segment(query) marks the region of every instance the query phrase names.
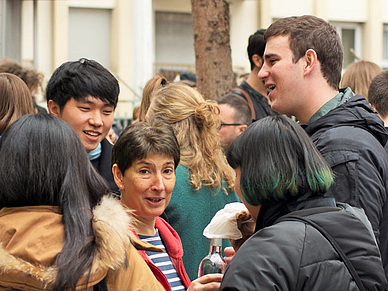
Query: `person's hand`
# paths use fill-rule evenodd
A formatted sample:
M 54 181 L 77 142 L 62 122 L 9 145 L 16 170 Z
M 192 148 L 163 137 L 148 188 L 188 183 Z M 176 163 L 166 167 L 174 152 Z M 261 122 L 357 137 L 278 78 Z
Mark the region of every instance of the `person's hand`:
M 253 235 L 255 228 L 255 223 L 251 218 L 251 214 L 247 211 L 245 211 L 238 214 L 237 219 L 237 226 L 240 231 L 242 235 L 242 238 L 237 240 L 230 240 L 231 243 L 236 253 L 241 246 L 249 237 Z
M 227 264 L 231 263 L 230 262 L 233 258 L 236 252 L 233 247 L 226 247 L 224 250 L 224 255 L 225 253 L 224 259 Z
M 191 283 L 187 291 L 208 291 L 219 290 L 221 281 L 223 276 L 223 274 L 207 274 L 191 282 Z

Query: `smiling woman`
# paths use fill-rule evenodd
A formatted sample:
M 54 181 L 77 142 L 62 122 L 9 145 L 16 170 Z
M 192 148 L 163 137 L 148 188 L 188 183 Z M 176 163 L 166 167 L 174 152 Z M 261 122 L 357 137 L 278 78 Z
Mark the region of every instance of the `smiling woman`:
M 170 201 L 171 195 L 175 182 L 175 175 L 174 171 L 175 167 L 174 159 L 170 156 L 163 154 L 151 154 L 145 158 L 135 161 L 123 174 L 115 163 L 113 167 L 114 176 L 122 193 L 122 201 L 125 205 L 134 210 L 134 214 L 138 221 L 136 229 L 139 234 L 146 235 L 155 235 L 156 231 L 154 227 L 156 218 L 162 214 Z
M 191 283 L 183 265 L 182 257 L 183 253 L 182 245 L 179 236 L 175 231 L 166 221 L 159 217 L 164 211 L 168 205 L 175 185 L 176 175 L 175 171 L 180 161 L 180 147 L 171 127 L 160 120 L 155 119 L 150 124 L 143 122 L 132 124 L 124 130 L 115 144 L 112 155 L 112 170 L 115 181 L 121 192 L 121 202 L 133 211 L 133 215 L 136 220 L 132 229 L 133 233 L 143 240 L 155 246 L 151 249 L 139 252 L 165 290 L 218 290 L 221 274 L 215 274 L 200 278 Z

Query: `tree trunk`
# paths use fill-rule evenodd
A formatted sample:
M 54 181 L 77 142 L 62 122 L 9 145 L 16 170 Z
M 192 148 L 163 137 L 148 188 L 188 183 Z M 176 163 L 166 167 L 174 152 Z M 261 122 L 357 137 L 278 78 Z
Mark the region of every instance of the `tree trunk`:
M 229 4 L 224 0 L 191 0 L 193 21 L 194 42 L 196 63 L 196 86 L 206 99 L 216 99 L 224 95 L 236 85 L 235 78 L 232 67 L 230 41 L 229 22 Z

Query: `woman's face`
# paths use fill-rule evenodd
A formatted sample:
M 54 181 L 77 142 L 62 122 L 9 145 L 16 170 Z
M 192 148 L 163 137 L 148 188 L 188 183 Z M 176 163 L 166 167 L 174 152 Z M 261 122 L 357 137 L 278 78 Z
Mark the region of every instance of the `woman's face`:
M 255 206 L 251 205 L 244 200 L 242 195 L 240 183 L 241 173 L 241 168 L 236 168 L 235 171 L 236 171 L 235 190 L 235 191 L 237 195 L 244 204 L 248 210 L 251 214 L 253 220 L 256 222 L 257 217 L 261 207 L 261 205 Z
M 166 207 L 168 206 L 175 183 L 175 178 L 174 158 L 161 154 L 154 154 L 140 160 L 135 161 L 125 172 L 125 176 L 120 172 L 116 164 L 112 167 L 116 183 L 120 189 L 122 194 L 122 202 L 130 209 L 135 211 L 137 217 L 147 219 L 154 219 L 162 214 Z

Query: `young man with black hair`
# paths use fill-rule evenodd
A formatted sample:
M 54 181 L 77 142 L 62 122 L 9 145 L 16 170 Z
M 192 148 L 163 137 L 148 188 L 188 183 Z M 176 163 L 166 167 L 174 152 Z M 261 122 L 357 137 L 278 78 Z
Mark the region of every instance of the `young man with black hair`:
M 339 36 L 335 28 L 324 20 L 314 16 L 308 15 L 297 17 L 290 17 L 277 20 L 265 32 L 266 46 L 264 56 L 264 64 L 259 73 L 259 78 L 265 82 L 265 87 L 271 91 L 268 95 L 273 109 L 280 113 L 295 116 L 331 167 L 335 175 L 335 182 L 325 195 L 334 197 L 339 202 L 345 202 L 357 207 L 362 207 L 371 223 L 380 248 L 386 275 L 388 278 L 388 156 L 384 149 L 388 136 L 383 123 L 364 97 L 353 93 L 350 88 L 339 89 L 343 59 L 343 47 Z
M 111 169 L 111 156 L 113 145 L 107 141 L 106 137 L 114 121 L 114 112 L 117 105 L 119 92 L 120 92 L 118 81 L 109 71 L 96 61 L 85 59 L 84 58 L 77 61 L 70 61 L 63 64 L 54 71 L 48 83 L 46 90 L 46 95 L 49 112 L 65 121 L 72 126 L 83 144 L 91 162 L 95 168 L 105 179 L 111 189 L 114 193 L 118 193 L 118 189 L 114 181 Z
M 233 90 L 233 93 L 236 93 L 246 99 L 251 109 L 252 113 L 253 120 L 257 120 L 265 117 L 271 115 L 275 114 L 271 107 L 268 103 L 267 94 L 267 90 L 264 85 L 262 81 L 258 78 L 258 74 L 263 64 L 263 56 L 265 47 L 265 43 L 264 36 L 265 31 L 266 30 L 262 29 L 257 31 L 249 37 L 247 51 L 250 63 L 251 71 L 246 80 L 243 81 L 238 87 Z

